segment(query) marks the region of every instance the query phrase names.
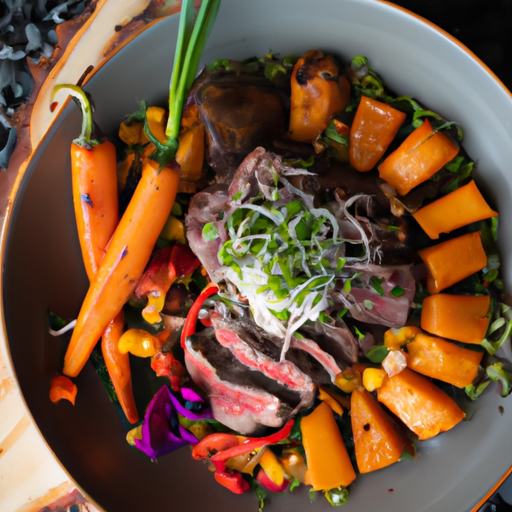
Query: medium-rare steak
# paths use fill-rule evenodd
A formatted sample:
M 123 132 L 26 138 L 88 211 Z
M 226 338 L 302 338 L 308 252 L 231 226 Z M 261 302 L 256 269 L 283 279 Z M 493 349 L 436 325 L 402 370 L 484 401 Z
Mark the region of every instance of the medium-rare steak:
M 208 329 L 198 334 L 190 336 L 185 341 L 185 363 L 194 382 L 204 389 L 210 397 L 214 417 L 223 424 L 243 434 L 252 434 L 258 431 L 262 426 L 279 427 L 294 413 L 301 407 L 302 397 L 299 393 L 258 371 L 254 371 L 240 362 L 230 350 L 220 345 L 213 336 L 213 330 Z

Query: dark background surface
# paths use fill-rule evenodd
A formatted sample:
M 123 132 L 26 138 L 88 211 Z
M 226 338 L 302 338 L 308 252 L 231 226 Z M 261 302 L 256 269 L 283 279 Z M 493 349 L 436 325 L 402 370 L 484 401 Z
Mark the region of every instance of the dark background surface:
M 455 37 L 471 50 L 490 68 L 507 87 L 512 91 L 512 0 L 398 0 L 393 2 L 421 16 L 434 23 Z

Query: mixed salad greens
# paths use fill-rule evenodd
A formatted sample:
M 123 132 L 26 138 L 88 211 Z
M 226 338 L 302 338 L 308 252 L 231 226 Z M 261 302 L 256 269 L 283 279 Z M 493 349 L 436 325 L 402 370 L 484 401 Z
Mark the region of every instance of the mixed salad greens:
M 191 0 L 184 2 L 168 108 L 146 105 L 121 123 L 116 145 L 95 136 L 87 94 L 75 86 L 58 86 L 78 99 L 84 114 L 83 132 L 71 147 L 75 213 L 90 287 L 76 322 L 66 325 L 54 314 L 49 321 L 55 335 L 73 329 L 61 376 L 52 381 L 50 398 L 75 400 L 78 391 L 72 380 L 90 357 L 119 412 L 130 444 L 154 460 L 189 444 L 193 457 L 209 465 L 217 482 L 236 494 L 255 490 L 262 508 L 266 493 L 291 491 L 304 484 L 336 506 L 346 503 L 349 485 L 360 475 L 416 456 L 415 445 L 452 428 L 464 419 L 466 404 L 480 396 L 491 381 L 500 382 L 503 397 L 510 393 L 510 362 L 500 356 L 512 333 L 512 309 L 504 297 L 497 247 L 497 213 L 489 207 L 472 178 L 474 164 L 461 146 L 462 128 L 409 97 L 393 94 L 363 56 L 356 56 L 346 65 L 316 49 L 299 57 L 270 55 L 241 62 L 220 59 L 195 76 L 200 56 L 220 3 L 204 0 L 196 19 Z

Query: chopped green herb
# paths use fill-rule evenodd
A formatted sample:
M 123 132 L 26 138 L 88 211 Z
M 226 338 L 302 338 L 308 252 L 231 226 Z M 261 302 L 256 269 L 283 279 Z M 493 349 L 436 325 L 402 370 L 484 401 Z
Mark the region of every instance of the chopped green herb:
M 366 353 L 366 356 L 371 362 L 376 363 L 382 363 L 382 362 L 388 354 L 389 353 L 389 349 L 382 345 L 378 345 L 373 347 Z
M 379 295 L 384 296 L 384 291 L 382 285 L 383 279 L 377 278 L 376 276 L 372 276 L 371 280 L 372 284 L 372 285 Z
M 404 289 L 399 286 L 395 286 L 391 291 L 391 295 L 398 297 L 402 296 L 404 292 Z
M 362 339 L 366 336 L 355 326 L 354 325 L 354 329 L 359 339 Z
M 214 222 L 210 222 L 210 223 L 205 224 L 202 231 L 202 235 L 205 240 L 212 241 L 219 237 L 219 233 L 217 227 Z

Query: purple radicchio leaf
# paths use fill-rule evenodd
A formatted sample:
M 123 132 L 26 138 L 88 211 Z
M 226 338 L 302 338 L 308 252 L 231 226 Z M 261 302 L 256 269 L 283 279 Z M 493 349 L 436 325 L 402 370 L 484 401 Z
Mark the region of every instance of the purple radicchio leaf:
M 191 420 L 201 420 L 213 418 L 210 408 L 197 412 L 187 409 L 171 391 L 167 386 L 163 386 L 154 396 L 147 408 L 141 431 L 142 439 L 135 439 L 135 447 L 142 451 L 153 460 L 170 453 L 184 446 L 197 443 L 198 439 L 179 423 L 177 413 Z M 203 402 L 201 398 L 193 392 L 193 394 L 185 392 L 187 398 L 195 398 L 194 394 Z

